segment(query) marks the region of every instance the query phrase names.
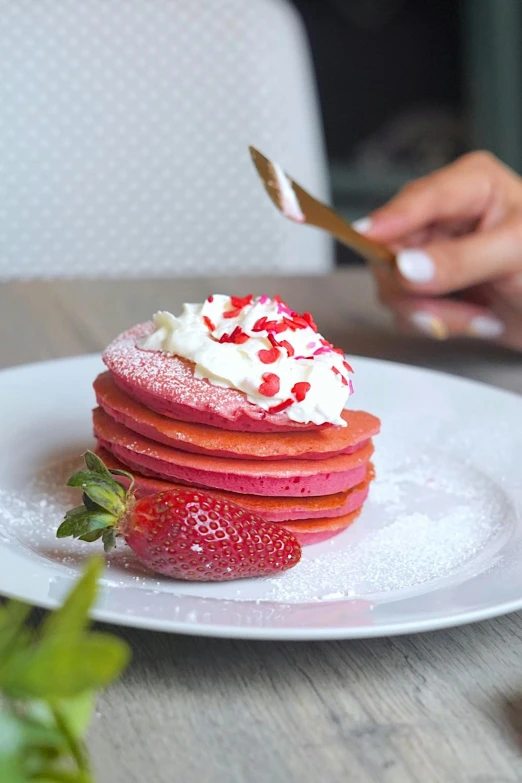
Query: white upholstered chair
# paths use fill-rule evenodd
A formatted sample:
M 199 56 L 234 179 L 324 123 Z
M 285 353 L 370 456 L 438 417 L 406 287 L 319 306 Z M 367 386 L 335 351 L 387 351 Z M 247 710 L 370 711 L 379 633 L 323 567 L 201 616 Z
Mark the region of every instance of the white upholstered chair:
M 332 243 L 320 231 L 287 223 L 268 201 L 251 163 L 246 146 L 251 142 L 277 161 L 318 197 L 328 198 L 323 144 L 311 63 L 301 21 L 285 0 L 0 0 L 0 279 L 39 277 L 127 277 L 251 273 L 313 273 L 327 270 L 332 262 Z

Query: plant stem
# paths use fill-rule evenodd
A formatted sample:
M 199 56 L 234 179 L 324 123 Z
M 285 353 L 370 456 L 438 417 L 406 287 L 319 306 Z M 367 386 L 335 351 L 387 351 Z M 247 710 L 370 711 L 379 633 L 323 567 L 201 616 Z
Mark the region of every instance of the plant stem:
M 77 772 L 73 773 L 62 771 L 58 771 L 54 770 L 44 770 L 33 775 L 31 779 L 35 781 L 42 780 L 53 780 L 53 783 L 95 783 L 90 775 L 83 772 Z
M 50 703 L 50 707 L 57 726 L 66 740 L 71 754 L 76 762 L 79 771 L 85 774 L 89 780 L 91 773 L 89 760 L 81 742 L 76 739 L 70 731 L 66 721 L 64 720 L 58 707 Z

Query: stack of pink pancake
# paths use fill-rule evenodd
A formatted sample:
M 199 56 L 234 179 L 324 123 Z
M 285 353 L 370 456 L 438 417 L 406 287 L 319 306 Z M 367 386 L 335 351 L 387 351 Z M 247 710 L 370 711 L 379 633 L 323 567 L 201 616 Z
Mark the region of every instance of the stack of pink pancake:
M 371 439 L 379 431 L 380 421 L 369 413 L 347 410 L 343 414 L 347 427 L 295 423 L 283 412 L 269 413 L 248 401 L 242 392 L 217 386 L 196 378 L 190 361 L 158 351 L 146 351 L 136 347 L 137 340 L 152 333 L 154 325 L 146 322 L 127 331 L 109 346 L 103 357 L 108 370 L 96 379 L 94 386 L 99 407 L 94 410 L 94 432 L 99 444 L 99 452 L 108 466 L 129 470 L 135 477 L 139 495 L 148 494 L 180 485 L 203 487 L 208 493 L 230 500 L 292 531 L 302 544 L 316 543 L 340 533 L 357 517 L 366 498 L 373 473 L 370 461 L 373 450 Z

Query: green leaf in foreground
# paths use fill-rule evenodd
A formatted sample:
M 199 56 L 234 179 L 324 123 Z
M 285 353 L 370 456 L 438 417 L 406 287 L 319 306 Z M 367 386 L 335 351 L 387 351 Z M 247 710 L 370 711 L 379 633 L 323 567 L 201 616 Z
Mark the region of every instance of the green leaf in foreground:
M 84 736 L 89 726 L 94 706 L 94 691 L 86 691 L 76 696 L 57 700 L 54 703 L 55 712 L 58 712 L 67 726 L 70 734 L 79 740 Z
M 26 719 L 36 725 L 47 728 L 55 728 L 57 712 L 67 727 L 69 733 L 77 739 L 81 739 L 88 728 L 90 721 L 94 704 L 94 692 L 86 691 L 76 696 L 67 698 L 53 699 L 52 704 L 44 700 L 33 700 L 27 703 L 25 710 Z
M 106 685 L 122 671 L 129 657 L 128 646 L 116 637 L 90 631 L 89 612 L 95 599 L 97 582 L 103 562 L 98 557 L 88 564 L 83 575 L 58 611 L 49 615 L 37 631 L 30 630 L 24 625 L 31 608 L 16 602 L 9 602 L 0 609 L 0 783 L 94 783 L 83 738 L 91 718 L 96 689 Z
M 30 778 L 25 775 L 22 761 L 18 755 L 12 756 L 2 755 L 0 750 L 0 783 L 30 783 Z
M 7 693 L 16 699 L 24 696 L 49 699 L 75 696 L 87 690 L 97 689 L 105 686 L 121 673 L 128 661 L 128 648 L 124 642 L 107 634 L 91 633 L 81 638 L 66 636 L 58 636 L 47 641 L 35 651 L 31 650 L 19 657 L 16 665 L 11 668 L 10 681 L 6 686 Z
M 31 632 L 25 627 L 25 623 L 32 609 L 30 606 L 21 602 L 12 600 L 0 607 L 0 678 L 2 669 L 8 664 L 9 660 L 15 657 L 20 650 L 27 646 L 31 637 Z
M 41 638 L 43 642 L 57 635 L 73 635 L 82 633 L 89 625 L 89 611 L 95 600 L 97 592 L 97 584 L 103 569 L 103 558 L 95 557 L 90 559 L 81 578 L 72 589 L 59 609 L 48 615 L 41 628 Z
M 0 677 L 7 694 L 14 698 L 68 698 L 105 686 L 121 672 L 128 660 L 128 649 L 124 642 L 115 637 L 99 633 L 84 633 L 90 623 L 88 614 L 96 596 L 98 579 L 102 566 L 102 558 L 94 558 L 90 562 L 80 580 L 69 594 L 61 608 L 48 616 L 41 626 L 38 644 L 29 645 L 20 651 Z

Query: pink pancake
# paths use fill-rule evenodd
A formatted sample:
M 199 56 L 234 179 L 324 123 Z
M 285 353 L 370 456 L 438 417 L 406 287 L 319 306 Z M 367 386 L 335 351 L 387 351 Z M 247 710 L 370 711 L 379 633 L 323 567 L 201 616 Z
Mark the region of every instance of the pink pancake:
M 243 494 L 282 496 L 313 496 L 334 494 L 351 488 L 362 482 L 367 472 L 367 464 L 373 452 L 371 441 L 353 454 L 340 455 L 320 460 L 283 460 L 268 463 L 257 460 L 233 460 L 179 451 L 149 440 L 129 430 L 109 417 L 102 409 L 98 408 L 93 412 L 94 432 L 101 445 L 124 463 L 142 474 L 193 485 L 227 490 Z
M 341 533 L 357 519 L 362 509 L 358 508 L 357 510 L 351 513 L 333 520 L 329 519 L 324 519 L 282 524 L 283 527 L 291 532 L 302 546 L 316 544 L 329 539 Z
M 234 502 L 246 509 L 251 510 L 263 517 L 267 521 L 275 521 L 293 534 L 302 546 L 311 545 L 325 541 L 341 533 L 356 520 L 362 509 L 362 505 L 368 493 L 369 484 L 373 477 L 373 470 L 369 469 L 369 477 L 360 485 L 347 493 L 352 500 L 353 505 L 350 511 L 345 510 L 343 514 L 334 518 L 322 516 L 315 519 L 308 518 L 295 521 L 291 521 L 290 517 L 272 520 L 266 513 L 262 513 L 260 506 L 265 500 L 279 503 L 281 507 L 291 499 L 285 498 L 262 498 L 215 490 L 205 490 L 209 495 Z M 135 475 L 136 483 L 138 487 L 137 496 L 141 496 L 175 488 L 183 488 L 183 486 L 157 479 L 150 479 Z M 124 465 L 101 447 L 97 451 L 107 466 L 119 469 L 125 469 Z M 122 483 L 127 484 L 127 480 L 121 476 Z
M 270 433 L 245 433 L 174 420 L 149 410 L 120 390 L 116 385 L 110 373 L 106 372 L 98 376 L 94 383 L 97 401 L 109 416 L 126 427 L 150 439 L 184 451 L 211 455 L 217 457 L 279 460 L 284 459 L 316 459 L 354 452 L 379 432 L 380 422 L 376 417 L 362 411 L 343 411 L 343 417 L 348 427 L 319 428 L 315 431 Z
M 245 432 L 271 432 L 317 430 L 317 425 L 296 423 L 289 419 L 285 412 L 270 414 L 247 400 L 245 395 L 240 391 L 212 386 L 207 380 L 199 380 L 194 377 L 192 362 L 160 352 L 140 350 L 135 341 L 154 332 L 153 322 L 138 325 L 123 333 L 110 344 L 102 356 L 118 387 L 149 409 L 168 417 L 183 421 L 199 423 L 230 430 L 239 430 Z
M 373 465 L 369 464 L 367 474 L 362 483 L 347 491 L 327 496 L 299 498 L 285 497 L 271 497 L 251 495 L 241 495 L 223 490 L 206 489 L 207 494 L 222 500 L 227 500 L 255 513 L 268 521 L 277 522 L 285 522 L 296 520 L 325 519 L 344 516 L 354 511 L 364 503 L 367 497 L 370 484 L 374 477 Z M 144 476 L 134 473 L 137 498 L 172 489 L 183 488 L 183 485 L 161 479 Z M 101 447 L 96 450 L 108 468 L 125 470 L 126 466 Z M 129 482 L 123 477 L 118 479 L 127 486 Z

